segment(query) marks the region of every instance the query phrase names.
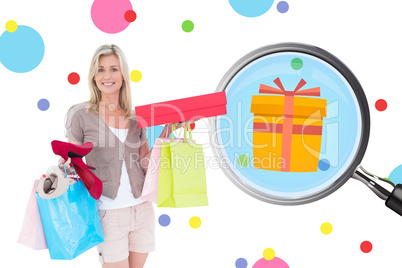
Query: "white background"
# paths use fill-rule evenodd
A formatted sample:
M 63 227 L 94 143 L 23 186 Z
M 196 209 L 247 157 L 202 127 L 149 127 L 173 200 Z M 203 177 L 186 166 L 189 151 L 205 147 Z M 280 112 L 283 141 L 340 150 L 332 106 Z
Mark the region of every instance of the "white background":
M 291 9 L 283 15 L 276 10 L 277 0 L 267 13 L 257 18 L 246 18 L 235 12 L 226 0 L 130 1 L 139 18 L 122 32 L 117 34 L 106 34 L 95 27 L 90 16 L 92 1 L 73 0 L 67 1 L 43 1 L 20 0 L 16 1 L 0 1 L 0 26 L 13 19 L 20 25 L 27 25 L 38 31 L 45 43 L 45 58 L 35 70 L 22 74 L 13 73 L 0 65 L 1 171 L 1 195 L 0 262 L 11 267 L 99 267 L 96 250 L 92 249 L 72 261 L 55 261 L 50 259 L 47 251 L 36 252 L 16 242 L 33 182 L 45 172 L 48 166 L 56 164 L 59 158 L 52 153 L 50 142 L 55 139 L 64 140 L 64 117 L 70 105 L 88 100 L 87 75 L 90 60 L 95 49 L 105 43 L 116 43 L 125 52 L 131 70 L 140 70 L 144 76 L 140 82 L 133 84 L 133 101 L 135 106 L 139 105 L 214 92 L 220 80 L 233 63 L 249 52 L 262 46 L 288 41 L 312 44 L 331 52 L 344 62 L 358 78 L 366 93 L 371 113 L 370 141 L 362 164 L 376 174 L 388 176 L 392 169 L 401 164 L 400 119 L 402 113 L 401 62 L 401 2 L 396 0 L 381 1 L 345 0 L 332 1 L 316 0 L 288 0 Z M 165 212 L 173 220 L 168 227 L 156 226 L 157 250 L 150 254 L 146 267 L 234 267 L 237 258 L 246 258 L 249 268 L 261 257 L 264 249 L 271 248 L 292 267 L 310 268 L 335 267 L 399 267 L 402 236 L 400 229 L 402 217 L 393 212 L 363 184 L 352 179 L 332 195 L 311 204 L 291 207 L 268 204 L 248 196 L 231 183 L 220 169 L 207 168 L 207 178 L 210 207 L 179 209 L 155 209 L 157 217 Z M 204 143 L 206 156 L 212 157 L 208 134 L 204 130 L 207 121 L 200 121 L 194 134 L 198 142 Z M 196 25 L 192 33 L 182 32 L 181 23 L 189 18 Z M 70 72 L 80 73 L 81 81 L 76 85 L 70 85 L 66 78 Z M 202 224 L 199 229 L 191 229 L 187 221 L 193 216 L 201 217 Z M 334 228 L 332 234 L 325 236 L 319 231 L 323 222 L 330 222 Z M 376 99 L 385 99 L 388 103 L 387 111 L 379 112 L 374 107 Z M 373 250 L 367 254 L 361 253 L 359 244 L 368 239 L 373 245 Z M 37 109 L 37 101 L 42 98 L 49 99 L 50 109 L 44 112 Z

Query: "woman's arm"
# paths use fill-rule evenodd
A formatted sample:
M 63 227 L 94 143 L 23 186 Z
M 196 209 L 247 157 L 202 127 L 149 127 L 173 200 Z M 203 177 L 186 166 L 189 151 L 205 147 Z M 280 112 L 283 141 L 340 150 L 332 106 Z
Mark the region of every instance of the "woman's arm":
M 141 165 L 143 169 L 145 174 L 147 173 L 148 165 L 149 165 L 149 161 L 152 150 L 149 149 L 148 141 L 146 140 L 145 140 L 141 142 L 141 145 L 139 151 L 140 161 L 140 165 Z

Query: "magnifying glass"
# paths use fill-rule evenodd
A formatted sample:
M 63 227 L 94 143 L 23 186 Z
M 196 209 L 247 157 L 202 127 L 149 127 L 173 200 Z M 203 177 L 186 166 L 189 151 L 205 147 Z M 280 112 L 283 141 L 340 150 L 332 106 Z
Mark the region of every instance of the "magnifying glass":
M 386 200 L 387 206 L 402 215 L 402 187 L 398 184 L 391 193 L 377 183 L 380 178 L 359 167 L 369 141 L 370 119 L 368 103 L 362 87 L 350 69 L 333 55 L 322 49 L 310 45 L 297 43 L 282 43 L 263 47 L 249 53 L 236 62 L 223 77 L 217 88 L 216 92 L 225 91 L 227 100 L 227 114 L 212 118 L 212 128 L 211 143 L 214 153 L 220 160 L 224 172 L 235 185 L 248 194 L 262 201 L 283 205 L 297 205 L 316 201 L 334 192 L 350 178 L 358 179 L 371 189 L 379 198 Z

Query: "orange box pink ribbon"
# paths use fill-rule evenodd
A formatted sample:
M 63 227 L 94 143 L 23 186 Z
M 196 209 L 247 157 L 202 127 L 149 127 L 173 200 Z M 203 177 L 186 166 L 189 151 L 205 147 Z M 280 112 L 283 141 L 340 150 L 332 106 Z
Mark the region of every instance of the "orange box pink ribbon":
M 268 156 L 278 158 L 274 161 L 270 160 L 271 166 L 265 166 L 261 163 L 253 162 L 256 168 L 288 172 L 303 172 L 316 171 L 318 166 L 319 154 L 321 144 L 322 126 L 322 117 L 326 117 L 326 100 L 316 98 L 302 97 L 309 96 L 320 97 L 320 87 L 316 87 L 303 90 L 300 90 L 306 83 L 302 78 L 293 91 L 286 91 L 278 77 L 273 81 L 279 88 L 279 89 L 266 85 L 260 84 L 260 88 L 259 93 L 268 94 L 281 95 L 283 96 L 260 95 L 252 96 L 251 112 L 254 113 L 253 136 L 253 152 L 255 160 L 260 160 Z M 314 147 L 313 152 L 304 147 L 306 140 Z M 275 145 L 277 140 L 281 140 L 281 144 Z M 310 136 L 319 136 L 319 140 L 316 138 Z

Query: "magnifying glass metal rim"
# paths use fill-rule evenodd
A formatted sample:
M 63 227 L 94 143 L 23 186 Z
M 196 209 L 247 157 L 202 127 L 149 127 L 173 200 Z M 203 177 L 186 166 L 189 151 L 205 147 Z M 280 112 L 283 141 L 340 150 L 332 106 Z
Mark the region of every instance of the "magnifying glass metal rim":
M 366 97 L 362 88 L 356 77 L 344 63 L 332 54 L 318 47 L 306 44 L 298 43 L 280 43 L 272 45 L 264 46 L 247 54 L 237 61 L 226 73 L 221 80 L 217 87 L 216 92 L 225 91 L 227 86 L 236 75 L 240 71 L 254 61 L 267 55 L 284 52 L 294 52 L 303 53 L 320 59 L 326 62 L 337 70 L 347 81 L 353 90 L 359 105 L 361 116 L 361 136 L 356 154 L 344 173 L 329 186 L 322 190 L 312 194 L 300 197 L 280 197 L 264 193 L 252 187 L 239 179 L 227 163 L 223 161 L 222 168 L 226 176 L 239 188 L 246 193 L 255 198 L 265 202 L 282 205 L 297 205 L 309 203 L 323 198 L 334 192 L 342 186 L 347 180 L 353 176 L 365 153 L 369 139 L 370 125 L 370 116 L 369 109 Z M 219 144 L 217 134 L 217 117 L 210 118 L 212 129 L 212 133 L 210 137 L 213 153 L 221 159 L 224 157 L 220 149 L 213 145 Z

